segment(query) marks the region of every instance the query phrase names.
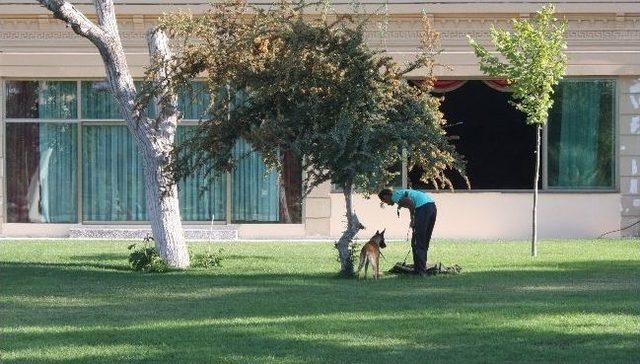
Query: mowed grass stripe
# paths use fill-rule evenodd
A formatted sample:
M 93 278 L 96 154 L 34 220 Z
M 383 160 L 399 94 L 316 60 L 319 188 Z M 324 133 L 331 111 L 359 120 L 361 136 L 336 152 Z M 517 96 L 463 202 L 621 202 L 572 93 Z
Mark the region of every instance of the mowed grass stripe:
M 510 361 L 527 362 L 640 362 L 640 244 L 635 240 L 561 240 L 541 242 L 538 258 L 529 258 L 527 242 L 484 242 L 436 241 L 430 251 L 430 260 L 463 265 L 463 274 L 422 279 L 384 275 L 380 281 L 336 279 L 337 264 L 332 243 L 246 242 L 217 244 L 195 243 L 190 248 L 197 254 L 224 248 L 222 267 L 161 274 L 144 274 L 128 271 L 126 242 L 74 241 L 0 241 L 0 358 L 4 362 L 37 362 L 60 361 L 89 362 L 137 361 L 158 362 L 236 362 L 293 363 L 425 361 L 462 362 Z M 403 259 L 409 245 L 394 241 L 385 252 L 384 269 Z

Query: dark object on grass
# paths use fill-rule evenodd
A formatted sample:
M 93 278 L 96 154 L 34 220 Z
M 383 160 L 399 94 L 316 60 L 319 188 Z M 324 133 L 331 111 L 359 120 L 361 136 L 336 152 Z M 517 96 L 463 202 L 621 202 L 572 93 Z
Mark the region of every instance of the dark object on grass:
M 462 267 L 456 264 L 449 266 L 445 266 L 440 262 L 436 264 L 427 263 L 426 271 L 426 275 L 449 274 L 457 274 L 462 271 Z M 415 274 L 413 264 L 407 264 L 402 262 L 398 262 L 387 272 L 394 274 L 404 274 L 411 275 Z
M 149 234 L 143 239 L 142 247 L 135 243 L 128 246 L 128 250 L 130 250 L 129 259 L 129 263 L 133 270 L 147 273 L 154 272 L 165 272 L 169 270 L 169 268 L 165 262 L 161 259 L 158 252 L 155 247 L 149 244 L 154 240 Z

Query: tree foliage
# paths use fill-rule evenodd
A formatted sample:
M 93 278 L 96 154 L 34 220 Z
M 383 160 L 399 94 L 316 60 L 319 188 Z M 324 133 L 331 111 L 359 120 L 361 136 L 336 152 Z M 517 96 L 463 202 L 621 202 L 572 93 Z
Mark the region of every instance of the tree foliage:
M 422 166 L 425 171 L 424 179 L 444 187 L 451 185 L 444 172 L 447 168 L 463 171 L 464 164 L 445 135 L 445 121 L 438 109 L 440 101 L 430 95 L 432 78 L 428 78 L 415 87 L 406 80 L 407 73 L 422 68 L 432 73 L 438 51 L 432 44 L 437 35 L 426 18 L 423 36 L 425 43 L 416 59 L 405 65 L 398 64 L 390 57 L 367 47 L 365 36 L 371 17 L 364 14 L 308 16 L 306 6 L 281 3 L 268 9 L 250 6 L 240 1 L 215 4 L 203 15 L 180 13 L 164 16 L 159 23 L 178 45 L 174 82 L 176 87 L 182 87 L 195 77 L 204 76 L 212 99 L 207 113 L 181 149 L 176 171 L 179 178 L 198 170 L 231 170 L 240 157 L 232 154 L 233 145 L 238 138 L 246 139 L 260 153 L 268 167 L 280 168 L 280 154 L 285 150 L 302 159 L 306 174 L 305 185 L 307 190 L 329 180 L 342 186 L 353 186 L 369 192 L 387 184 L 396 175 L 388 168 L 400 162 L 403 148 L 407 150 L 412 164 Z
M 102 86 L 111 92 L 115 99 L 141 157 L 144 173 L 146 205 L 157 253 L 171 268 L 185 268 L 189 266 L 189 258 L 181 221 L 178 200 L 178 192 L 170 167 L 173 163 L 173 149 L 175 133 L 178 121 L 177 100 L 170 73 L 174 69 L 173 60 L 166 35 L 160 29 L 150 29 L 147 33 L 151 67 L 145 89 L 140 93 L 135 85 L 129 68 L 119 32 L 114 0 L 93 0 L 97 22 L 91 20 L 70 2 L 65 0 L 37 0 L 57 18 L 61 20 L 77 34 L 87 39 L 96 47 L 105 67 L 106 81 Z M 158 116 L 150 118 L 145 109 L 152 100 Z M 144 102 L 138 102 L 140 94 Z
M 567 58 L 563 51 L 566 47 L 564 36 L 567 25 L 565 21 L 558 21 L 554 16 L 555 9 L 553 5 L 546 5 L 529 20 L 525 19 L 512 21 L 513 32 L 503 29 L 499 29 L 492 26 L 490 32 L 492 43 L 504 60 L 500 59 L 474 40 L 469 37 L 470 43 L 480 63 L 480 69 L 490 76 L 503 78 L 508 81 L 513 92 L 514 106 L 519 110 L 525 113 L 529 124 L 546 124 L 548 117 L 548 111 L 553 104 L 552 96 L 555 87 L 565 73 Z
M 553 104 L 554 87 L 558 84 L 565 72 L 567 59 L 563 51 L 566 47 L 564 36 L 566 29 L 566 21 L 559 22 L 554 16 L 554 5 L 546 5 L 530 20 L 512 20 L 513 33 L 492 26 L 490 31 L 492 42 L 499 54 L 505 61 L 492 54 L 468 36 L 470 43 L 480 63 L 480 69 L 490 76 L 504 78 L 509 82 L 512 90 L 512 104 L 526 115 L 527 124 L 536 125 L 535 172 L 534 171 L 533 190 L 531 256 L 537 256 L 537 218 L 538 186 L 540 171 L 541 131 L 548 118 L 548 112 Z

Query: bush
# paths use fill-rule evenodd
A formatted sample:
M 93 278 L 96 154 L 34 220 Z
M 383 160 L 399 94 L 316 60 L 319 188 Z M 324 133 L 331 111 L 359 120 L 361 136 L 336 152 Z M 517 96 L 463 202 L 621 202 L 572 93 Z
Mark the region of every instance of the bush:
M 208 269 L 216 267 L 221 267 L 223 249 L 221 248 L 214 252 L 209 248 L 207 248 L 206 252 L 203 254 L 195 257 L 192 261 L 192 266 L 197 267 Z
M 352 241 L 349 245 L 349 257 L 347 263 L 350 268 L 345 272 L 340 272 L 340 277 L 345 278 L 351 278 L 355 277 L 355 272 L 354 268 L 355 264 L 359 261 L 359 256 L 361 245 L 356 241 Z M 336 250 L 336 262 L 341 263 L 340 255 L 337 249 L 337 242 L 334 246 Z
M 148 236 L 143 239 L 143 244 L 140 246 L 134 243 L 127 248 L 132 252 L 129 255 L 129 262 L 133 270 L 147 273 L 156 272 L 165 272 L 169 270 L 169 268 L 166 264 L 160 257 L 155 247 L 149 245 L 152 240 L 153 242 L 153 237 Z

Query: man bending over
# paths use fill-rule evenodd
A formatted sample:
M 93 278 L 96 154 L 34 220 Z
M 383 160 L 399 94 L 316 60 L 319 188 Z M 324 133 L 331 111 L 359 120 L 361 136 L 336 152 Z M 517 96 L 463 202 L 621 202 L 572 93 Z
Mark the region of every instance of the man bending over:
M 394 191 L 390 189 L 383 189 L 378 195 L 381 201 L 389 205 L 398 204 L 398 209 L 403 207 L 409 209 L 411 217 L 410 227 L 413 229 L 412 242 L 411 240 L 414 265 L 414 273 L 418 275 L 426 275 L 426 270 L 427 254 L 432 233 L 435 224 L 437 212 L 435 203 L 430 194 L 410 189 L 399 189 Z

